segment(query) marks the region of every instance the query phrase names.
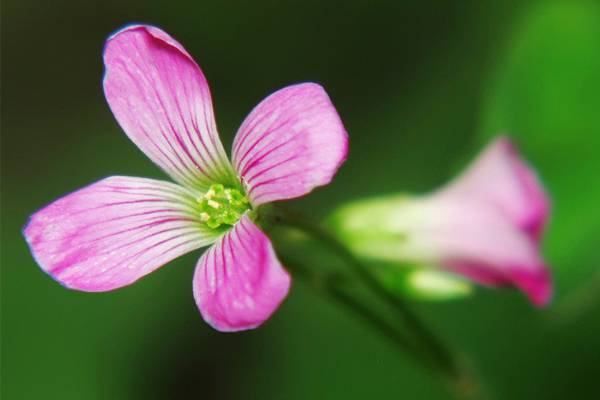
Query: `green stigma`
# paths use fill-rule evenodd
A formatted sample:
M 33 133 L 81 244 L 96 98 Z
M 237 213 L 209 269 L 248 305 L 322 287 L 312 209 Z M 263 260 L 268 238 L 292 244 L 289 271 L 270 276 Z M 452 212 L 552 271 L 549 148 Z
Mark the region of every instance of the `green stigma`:
M 197 199 L 199 204 L 200 220 L 206 224 L 210 228 L 214 229 L 219 227 L 224 224 L 233 225 L 237 222 L 246 211 L 250 209 L 249 201 L 238 189 L 226 188 L 221 184 L 213 184 L 206 193 Z

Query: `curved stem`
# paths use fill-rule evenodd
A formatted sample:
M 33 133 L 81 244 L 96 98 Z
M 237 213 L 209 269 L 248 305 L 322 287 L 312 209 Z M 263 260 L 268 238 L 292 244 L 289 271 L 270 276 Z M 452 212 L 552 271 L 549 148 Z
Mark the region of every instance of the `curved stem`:
M 450 392 L 458 399 L 484 399 L 480 391 L 481 388 L 475 385 L 472 377 L 464 373 L 455 377 L 450 377 L 438 374 L 441 370 L 429 359 L 423 359 L 420 349 L 414 346 L 411 340 L 397 327 L 389 322 L 375 310 L 369 307 L 363 302 L 357 299 L 356 293 L 350 292 L 344 287 L 345 277 L 337 274 L 312 271 L 295 262 L 288 258 L 282 258 L 283 263 L 300 278 L 308 282 L 311 288 L 317 290 L 323 295 L 331 297 L 341 305 L 345 307 L 372 327 L 379 333 L 388 338 L 391 342 L 418 361 L 430 368 L 432 372 L 441 377 Z
M 320 290 L 324 294 L 333 297 L 336 301 L 350 310 L 365 321 L 370 324 L 399 347 L 416 358 L 420 356 L 419 350 L 412 344 L 410 339 L 403 332 L 383 318 L 374 310 L 371 309 L 363 302 L 358 301 L 354 293 L 349 293 L 345 287 L 344 277 L 338 274 L 318 272 L 312 271 L 304 267 L 299 263 L 295 262 L 288 258 L 283 258 L 282 261 L 286 267 L 309 283 L 312 288 Z
M 402 319 L 406 327 L 412 331 L 412 335 L 421 350 L 441 374 L 450 378 L 451 381 L 456 381 L 464 378 L 452 353 L 420 320 L 407 306 L 402 299 L 389 291 L 347 248 L 347 247 L 325 229 L 309 221 L 305 218 L 285 210 L 279 209 L 275 216 L 275 223 L 295 228 L 302 231 L 317 240 L 335 253 L 346 263 L 350 266 L 357 277 L 377 296 L 391 306 Z M 351 307 L 369 320 L 373 317 L 366 315 L 372 311 L 360 310 L 356 303 Z M 343 298 L 343 302 L 355 301 L 347 295 Z M 381 321 L 376 321 L 381 329 Z M 387 325 L 383 328 L 387 332 Z M 341 293 L 337 293 L 338 299 Z

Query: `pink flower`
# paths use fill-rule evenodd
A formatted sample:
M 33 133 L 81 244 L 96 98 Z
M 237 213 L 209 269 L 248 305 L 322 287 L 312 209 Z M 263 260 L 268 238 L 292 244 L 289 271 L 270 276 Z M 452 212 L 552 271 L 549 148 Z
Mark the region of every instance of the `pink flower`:
M 429 266 L 436 265 L 465 276 L 479 283 L 495 287 L 509 285 L 519 287 L 535 305 L 544 305 L 551 299 L 552 289 L 550 274 L 539 251 L 539 243 L 549 212 L 548 199 L 536 175 L 520 158 L 514 147 L 507 138 L 501 137 L 493 142 L 458 178 L 442 189 L 423 197 L 396 196 L 380 199 L 361 201 L 345 207 L 336 215 L 336 221 L 345 232 L 345 239 L 356 252 L 367 257 Z
M 255 107 L 242 124 L 235 138 L 230 162 L 218 137 L 209 88 L 201 69 L 178 42 L 157 27 L 137 25 L 124 28 L 108 38 L 104 52 L 105 72 L 104 91 L 112 112 L 129 138 L 177 183 L 133 177 L 109 177 L 57 200 L 34 214 L 23 232 L 34 256 L 42 269 L 66 287 L 91 292 L 111 290 L 128 285 L 179 256 L 199 248 L 212 244 L 198 261 L 193 280 L 193 293 L 201 314 L 210 325 L 221 331 L 235 331 L 254 328 L 270 317 L 289 291 L 290 277 L 279 262 L 269 239 L 253 221 L 256 209 L 265 203 L 303 196 L 316 187 L 329 183 L 347 155 L 347 134 L 334 107 L 322 87 L 313 83 L 296 84 L 277 91 Z

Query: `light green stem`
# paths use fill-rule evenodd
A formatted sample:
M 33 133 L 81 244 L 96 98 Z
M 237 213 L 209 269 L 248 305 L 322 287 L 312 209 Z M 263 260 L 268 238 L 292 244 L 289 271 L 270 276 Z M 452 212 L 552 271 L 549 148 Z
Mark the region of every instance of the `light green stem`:
M 473 377 L 465 373 L 454 355 L 425 325 L 412 311 L 399 296 L 390 292 L 354 254 L 332 234 L 324 228 L 299 215 L 283 209 L 276 209 L 271 216 L 272 223 L 298 229 L 313 238 L 333 252 L 350 267 L 355 276 L 374 294 L 394 309 L 396 314 L 402 322 L 405 329 L 409 331 L 409 336 L 392 325 L 365 304 L 357 300 L 355 293 L 348 293 L 340 283 L 340 276 L 318 276 L 290 260 L 284 260 L 288 266 L 294 266 L 294 270 L 302 274 L 312 282 L 320 282 L 321 287 L 338 301 L 354 312 L 394 342 L 397 346 L 423 363 L 444 379 L 451 387 L 453 392 L 460 398 L 473 398 L 475 386 L 472 381 Z

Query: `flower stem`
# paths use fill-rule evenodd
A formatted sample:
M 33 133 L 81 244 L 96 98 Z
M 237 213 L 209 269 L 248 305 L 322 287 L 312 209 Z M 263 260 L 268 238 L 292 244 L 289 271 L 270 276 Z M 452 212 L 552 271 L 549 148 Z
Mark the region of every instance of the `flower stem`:
M 342 305 L 346 307 L 374 327 L 399 347 L 408 353 L 418 358 L 420 354 L 411 341 L 403 332 L 380 316 L 363 302 L 357 301 L 354 293 L 349 293 L 344 284 L 344 277 L 338 274 L 330 273 L 316 272 L 303 267 L 301 264 L 293 261 L 289 258 L 283 258 L 282 260 L 285 265 L 294 272 L 295 275 L 299 276 L 309 283 L 311 287 L 315 288 L 332 297 Z
M 404 350 L 409 352 L 441 375 L 454 386 L 464 386 L 465 376 L 452 352 L 441 342 L 409 308 L 399 296 L 390 292 L 350 250 L 332 234 L 324 228 L 295 213 L 278 208 L 273 215 L 275 224 L 282 225 L 297 229 L 314 238 L 333 252 L 343 261 L 352 268 L 353 273 L 373 294 L 393 308 L 411 334 L 409 338 L 375 313 L 365 305 L 355 299 L 355 295 L 347 293 L 343 287 L 335 282 L 335 277 L 324 278 L 320 277 L 321 281 L 325 280 L 328 292 L 339 301 L 364 319 Z

